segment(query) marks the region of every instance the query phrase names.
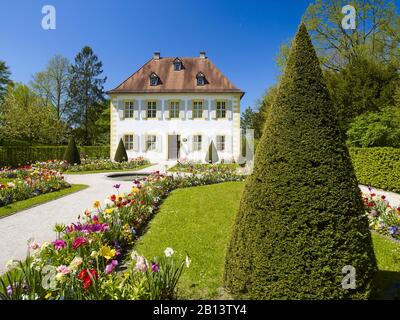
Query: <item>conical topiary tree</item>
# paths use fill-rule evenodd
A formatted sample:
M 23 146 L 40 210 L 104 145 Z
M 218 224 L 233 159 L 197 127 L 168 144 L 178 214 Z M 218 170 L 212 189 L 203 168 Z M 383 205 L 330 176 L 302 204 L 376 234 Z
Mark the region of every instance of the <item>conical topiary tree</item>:
M 128 156 L 123 142 L 122 137 L 119 142 L 119 144 L 116 151 L 114 159 L 117 162 L 124 162 L 128 161 Z
M 319 62 L 304 23 L 299 29 L 293 42 L 286 69 L 282 77 L 277 98 L 269 113 L 255 156 L 254 170 L 247 180 L 226 253 L 224 280 L 225 286 L 232 295 L 238 298 L 263 299 L 319 299 L 368 298 L 372 290 L 372 280 L 376 269 L 376 265 L 367 218 L 364 213 L 363 203 L 347 148 L 339 128 L 337 116 L 325 84 Z M 344 289 L 341 284 L 345 276 L 342 271 L 345 266 L 353 266 L 356 272 L 355 279 L 356 289 Z
M 70 164 L 80 164 L 81 162 L 80 158 L 80 154 L 75 142 L 75 140 L 73 136 L 71 136 L 69 140 L 69 142 L 64 154 L 63 159 Z
M 208 149 L 205 160 L 208 163 L 217 163 L 219 160 L 218 152 L 212 140 L 211 142 Z

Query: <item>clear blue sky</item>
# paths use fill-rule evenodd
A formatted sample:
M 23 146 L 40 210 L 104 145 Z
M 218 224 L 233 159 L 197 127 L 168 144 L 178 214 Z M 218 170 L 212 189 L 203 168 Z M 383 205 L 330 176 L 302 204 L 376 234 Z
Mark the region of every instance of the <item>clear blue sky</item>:
M 141 1 L 115 0 L 111 1 L 89 0 L 44 0 L 14 0 L 0 2 L 0 60 L 4 60 L 10 66 L 13 81 L 28 83 L 34 73 L 43 69 L 48 60 L 57 53 L 72 59 L 84 45 L 89 45 L 103 62 L 104 73 L 108 78 L 106 85 L 107 91 L 121 82 L 151 58 L 154 51 L 161 51 L 162 56 L 196 56 L 204 49 L 207 55 L 234 84 L 246 92 L 242 102 L 242 110 L 249 105 L 254 105 L 255 100 L 261 96 L 267 87 L 275 82 L 278 74 L 275 61 L 280 45 L 293 36 L 309 1 L 299 0 L 249 0 L 195 0 L 166 1 L 154 0 Z M 43 30 L 41 26 L 42 15 L 41 10 L 45 4 L 55 5 L 57 15 L 57 30 Z

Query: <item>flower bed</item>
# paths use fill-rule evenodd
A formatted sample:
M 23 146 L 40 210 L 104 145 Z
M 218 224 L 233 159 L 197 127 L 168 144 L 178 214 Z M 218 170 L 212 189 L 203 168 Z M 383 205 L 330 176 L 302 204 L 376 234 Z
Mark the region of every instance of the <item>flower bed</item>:
M 77 165 L 70 165 L 65 161 L 55 160 L 51 160 L 44 162 L 37 162 L 32 165 L 33 167 L 38 168 L 50 170 L 56 170 L 62 172 L 77 172 L 90 171 L 113 170 L 122 170 L 135 169 L 141 166 L 150 164 L 148 160 L 147 160 L 142 157 L 138 157 L 126 162 L 114 162 L 108 159 L 81 159 L 81 164 Z
M 369 194 L 363 194 L 364 203 L 368 217 L 370 222 L 370 226 L 371 230 L 377 231 L 377 232 L 388 236 L 396 239 L 400 239 L 400 206 L 396 208 L 391 206 L 384 195 L 378 195 L 372 192 L 372 188 L 369 188 L 370 192 Z
M 10 270 L 0 282 L 0 298 L 5 299 L 170 299 L 176 297 L 176 286 L 185 265 L 189 267 L 190 261 L 189 256 L 174 254 L 173 249 L 167 248 L 163 256 L 154 258 L 150 261 L 135 252 L 130 252 L 138 235 L 159 206 L 162 201 L 173 189 L 243 179 L 239 176 L 205 175 L 196 175 L 171 177 L 162 175 L 157 172 L 142 180 L 135 180 L 129 194 L 119 194 L 119 185 L 115 185 L 117 192 L 106 199 L 103 204 L 96 200 L 91 210 L 86 210 L 76 223 L 66 226 L 58 224 L 55 228 L 57 236 L 54 242 L 45 244 L 30 243 L 31 254 L 25 262 L 10 262 Z
M 37 170 L 30 167 L 27 167 L 16 170 L 4 170 L 0 171 L 0 178 L 7 179 L 12 179 L 12 181 L 5 183 L 0 183 L 0 207 L 7 205 L 14 202 L 31 198 L 36 196 L 70 187 L 70 184 L 65 181 L 64 178 L 60 172 L 49 170 Z

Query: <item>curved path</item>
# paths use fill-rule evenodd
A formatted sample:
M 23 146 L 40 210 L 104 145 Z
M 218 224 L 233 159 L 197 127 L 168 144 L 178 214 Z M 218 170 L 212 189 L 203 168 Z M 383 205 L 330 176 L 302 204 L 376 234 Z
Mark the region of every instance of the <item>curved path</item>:
M 128 192 L 133 184 L 129 181 L 115 181 L 106 177 L 112 173 L 108 173 L 103 173 L 79 175 L 65 175 L 65 179 L 72 184 L 85 184 L 89 186 L 87 189 L 71 194 L 53 201 L 24 210 L 10 216 L 0 219 L 0 274 L 6 270 L 5 265 L 8 260 L 13 259 L 23 260 L 26 256 L 27 252 L 27 241 L 31 238 L 40 243 L 53 240 L 55 236 L 53 228 L 56 223 L 63 223 L 67 224 L 76 221 L 78 215 L 82 214 L 86 208 L 92 208 L 93 203 L 97 200 L 103 202 L 105 198 L 114 192 L 113 185 L 121 183 L 120 192 Z M 374 193 L 386 195 L 388 202 L 395 206 L 400 206 L 400 195 L 390 192 L 386 192 L 378 189 L 374 189 Z M 156 165 L 134 172 L 139 173 L 150 173 L 156 171 L 165 172 L 165 165 Z M 364 186 L 360 186 L 363 192 L 368 192 L 368 188 Z
M 105 198 L 116 191 L 113 187 L 117 183 L 121 185 L 120 192 L 128 192 L 132 186 L 132 182 L 128 181 L 116 181 L 106 177 L 113 172 L 102 173 L 78 175 L 65 175 L 65 180 L 73 184 L 87 184 L 89 187 L 83 190 L 37 206 L 30 208 L 0 219 L 0 274 L 6 270 L 5 263 L 11 259 L 24 260 L 27 253 L 27 242 L 31 237 L 41 244 L 46 241 L 51 241 L 55 239 L 54 225 L 57 223 L 69 224 L 77 220 L 78 215 L 82 214 L 86 208 L 92 208 L 94 201 L 99 200 L 102 204 Z M 150 173 L 154 171 L 166 171 L 160 166 L 155 165 L 144 169 L 131 172 L 140 173 Z

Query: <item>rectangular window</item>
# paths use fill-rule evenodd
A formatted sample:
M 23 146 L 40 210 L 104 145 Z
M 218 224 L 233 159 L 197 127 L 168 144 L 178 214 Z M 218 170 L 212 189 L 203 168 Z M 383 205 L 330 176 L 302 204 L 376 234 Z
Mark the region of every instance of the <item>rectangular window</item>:
M 193 104 L 193 118 L 202 118 L 203 116 L 203 102 L 201 101 L 194 101 Z
M 156 101 L 148 101 L 147 104 L 147 118 L 156 118 L 157 106 L 157 105 Z
M 134 135 L 130 134 L 126 135 L 124 135 L 124 142 L 125 148 L 128 152 L 128 150 L 133 150 L 134 146 Z
M 134 116 L 134 105 L 133 101 L 126 101 L 124 104 L 124 117 L 127 118 L 133 118 Z
M 179 101 L 171 101 L 170 104 L 170 118 L 179 118 L 180 106 Z
M 201 151 L 202 140 L 202 136 L 200 135 L 194 135 L 193 138 L 193 151 Z
M 145 140 L 146 146 L 146 151 L 149 151 L 156 150 L 156 136 L 154 135 L 147 135 L 146 138 L 146 142 Z
M 217 151 L 224 151 L 225 149 L 225 136 L 217 136 Z
M 217 105 L 216 114 L 217 118 L 226 118 L 226 102 L 224 101 L 217 101 Z

